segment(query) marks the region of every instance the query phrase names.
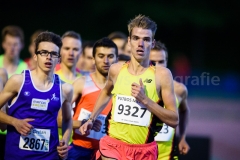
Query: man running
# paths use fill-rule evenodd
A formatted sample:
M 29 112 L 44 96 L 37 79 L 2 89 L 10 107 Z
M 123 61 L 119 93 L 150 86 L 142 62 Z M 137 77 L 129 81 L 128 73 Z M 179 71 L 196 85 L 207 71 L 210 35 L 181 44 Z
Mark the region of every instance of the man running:
M 76 65 L 79 58 L 81 54 L 82 50 L 82 42 L 80 34 L 77 33 L 73 31 L 68 31 L 64 33 L 62 37 L 62 44 L 63 44 L 60 51 L 61 59 L 61 63 L 56 65 L 55 69 L 55 73 L 58 74 L 61 80 L 67 83 L 72 84 L 74 80 L 78 77 L 82 77 L 81 76 L 80 72 L 76 69 Z M 59 136 L 60 141 L 62 138 L 62 120 L 61 122 L 62 116 L 62 111 L 60 108 L 58 115 L 58 122 L 59 130 L 58 128 Z M 70 137 L 70 142 L 72 141 Z
M 67 148 L 72 128 L 71 107 L 71 102 L 73 90 L 71 85 L 66 83 L 62 84 L 60 78 L 54 74 L 54 68 L 59 61 L 60 54 L 59 53 L 62 43 L 61 38 L 57 35 L 51 32 L 42 32 L 35 41 L 36 45 L 35 51 L 36 55 L 35 58 L 37 65 L 36 69 L 31 71 L 26 70 L 21 74 L 13 75 L 7 82 L 3 90 L 0 94 L 0 107 L 2 108 L 4 104 L 8 102 L 8 115 L 0 110 L 0 121 L 8 125 L 5 152 L 5 160 L 28 159 L 55 160 L 59 159 L 59 155 L 62 158 L 66 158 L 68 152 Z M 57 125 L 57 115 L 60 108 L 62 106 L 63 114 L 63 128 L 64 133 L 63 140 L 59 143 Z
M 150 51 L 154 46 L 154 37 L 157 27 L 156 23 L 149 18 L 143 15 L 139 15 L 129 22 L 128 27 L 129 34 L 128 41 L 131 48 L 131 61 L 124 65 L 116 63 L 112 65 L 109 71 L 107 83 L 101 92 L 95 105 L 93 112 L 87 122 L 80 127 L 80 132 L 84 135 L 88 135 L 97 117 L 112 97 L 113 106 L 108 121 L 107 135 L 100 140 L 100 147 L 99 151 L 103 160 L 108 159 L 156 160 L 158 154 L 157 145 L 154 139 L 155 134 L 162 128 L 157 126 L 157 122 L 161 121 L 172 127 L 176 127 L 178 124 L 178 116 L 173 87 L 173 81 L 171 73 L 167 68 L 156 66 L 158 67 L 149 66 L 149 57 Z M 163 104 L 159 105 L 163 100 L 165 108 L 163 108 Z
M 187 154 L 190 148 L 188 144 L 185 139 L 186 135 L 186 129 L 189 117 L 189 110 L 187 102 L 187 89 L 185 85 L 176 81 L 174 81 L 174 91 L 176 95 L 177 102 L 177 106 L 179 111 L 179 120 L 180 140 L 178 146 L 178 147 L 177 146 L 175 133 L 176 133 L 175 129 L 165 124 L 164 124 L 162 129 L 159 133 L 155 138 L 158 144 L 158 160 L 172 160 L 172 159 L 176 160 L 178 159 L 178 155 L 177 148 L 178 148 L 180 153 L 184 155 Z M 151 50 L 150 55 L 150 60 L 154 65 L 159 66 L 167 67 L 168 54 L 167 49 L 164 44 L 159 41 L 157 41 L 154 48 Z
M 105 86 L 107 79 L 110 66 L 117 61 L 118 53 L 117 47 L 115 43 L 111 40 L 107 38 L 102 38 L 95 43 L 93 47 L 93 51 L 92 55 L 94 59 L 96 66 L 96 71 L 90 74 L 82 77 L 76 80 L 73 84 L 74 89 L 73 102 L 77 101 L 75 111 L 73 118 L 74 120 L 74 124 L 73 128 L 75 128 L 73 138 L 73 143 L 71 148 L 69 151 L 69 155 L 68 160 L 80 160 L 84 159 L 89 160 L 95 158 L 95 153 L 99 148 L 99 141 L 105 134 L 106 126 L 105 125 L 105 119 L 107 115 L 110 111 L 112 103 L 110 101 L 106 107 L 97 118 L 92 129 L 87 137 L 81 135 L 79 131 L 80 125 L 84 123 L 90 116 L 96 102 L 98 96 L 102 88 Z

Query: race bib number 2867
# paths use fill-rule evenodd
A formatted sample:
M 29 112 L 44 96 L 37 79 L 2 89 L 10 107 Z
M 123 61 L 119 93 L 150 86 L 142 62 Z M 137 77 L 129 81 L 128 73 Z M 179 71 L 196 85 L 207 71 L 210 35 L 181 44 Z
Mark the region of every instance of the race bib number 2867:
M 122 95 L 118 95 L 117 94 L 116 99 L 114 114 L 114 121 L 124 123 L 136 125 L 141 126 L 149 126 L 151 117 L 151 112 L 148 111 L 148 110 L 143 104 L 136 100 L 136 98 L 131 96 Z
M 36 128 L 32 129 L 28 136 L 20 136 L 19 148 L 23 150 L 29 150 L 43 152 L 48 152 L 49 150 L 50 132 L 50 130 L 48 129 L 39 129 Z

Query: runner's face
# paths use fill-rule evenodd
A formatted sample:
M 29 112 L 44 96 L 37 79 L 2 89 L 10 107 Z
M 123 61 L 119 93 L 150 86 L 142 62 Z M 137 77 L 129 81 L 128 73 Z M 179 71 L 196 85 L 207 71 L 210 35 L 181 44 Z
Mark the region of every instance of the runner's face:
M 93 53 L 93 48 L 91 47 L 86 47 L 84 50 L 84 55 L 85 53 L 84 58 L 84 68 L 86 71 L 93 72 L 95 69 L 95 67 L 93 55 L 92 51 Z
M 70 37 L 66 37 L 62 39 L 63 47 L 62 45 L 61 52 L 61 63 L 62 63 L 68 67 L 69 68 L 73 68 L 71 67 L 76 66 L 76 64 L 80 56 L 81 52 L 82 45 L 80 40 Z
M 18 58 L 21 50 L 23 46 L 19 37 L 14 37 L 10 35 L 6 35 L 4 41 L 2 42 L 2 46 L 4 50 L 5 54 L 5 56 L 9 59 L 13 59 Z
M 37 62 L 38 67 L 42 70 L 47 72 L 51 71 L 53 72 L 55 67 L 58 62 L 59 64 L 59 58 L 54 58 L 52 55 L 48 54 L 47 56 L 43 56 L 43 55 L 38 54 L 34 56 L 34 58 Z M 38 51 L 42 51 L 55 52 L 59 53 L 59 47 L 53 43 L 49 42 L 40 42 L 38 47 Z
M 150 51 L 154 46 L 154 41 L 152 38 L 152 32 L 150 29 L 146 29 L 135 27 L 132 30 L 131 37 L 128 37 L 128 45 L 130 46 L 131 50 L 131 52 L 133 56 L 136 60 L 140 62 L 141 61 L 145 60 L 149 58 Z
M 97 69 L 102 75 L 107 76 L 108 74 L 109 69 L 112 64 L 115 63 L 116 63 L 117 60 L 115 48 L 98 47 L 96 48 L 95 61 L 96 67 Z
M 166 54 L 164 50 L 159 50 L 161 51 L 157 50 L 151 50 L 149 58 L 152 63 L 153 61 L 156 65 L 157 67 L 157 65 L 160 66 L 167 67 Z

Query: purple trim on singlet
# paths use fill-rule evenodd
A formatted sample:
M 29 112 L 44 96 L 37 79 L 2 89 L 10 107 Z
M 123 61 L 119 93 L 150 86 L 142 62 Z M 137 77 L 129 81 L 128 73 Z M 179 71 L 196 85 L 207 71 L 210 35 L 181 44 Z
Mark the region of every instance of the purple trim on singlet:
M 53 81 L 53 85 L 48 89 L 43 91 L 38 89 L 35 87 L 31 77 L 31 73 L 29 70 L 25 70 L 23 74 L 24 76 L 23 83 L 18 93 L 18 96 L 16 100 L 13 104 L 9 106 L 8 113 L 9 115 L 19 119 L 32 118 L 36 120 L 29 122 L 34 128 L 41 129 L 46 129 L 50 130 L 50 134 L 49 151 L 47 152 L 31 151 L 27 150 L 23 150 L 19 148 L 20 135 L 14 127 L 10 125 L 8 126 L 7 133 L 5 152 L 5 160 L 33 160 L 31 159 L 38 160 L 52 160 L 59 159 L 57 148 L 59 144 L 58 134 L 57 119 L 58 112 L 61 106 L 61 83 L 60 79 L 58 75 L 54 75 Z M 44 110 L 35 109 L 31 108 L 33 98 L 43 100 L 48 100 L 48 107 Z

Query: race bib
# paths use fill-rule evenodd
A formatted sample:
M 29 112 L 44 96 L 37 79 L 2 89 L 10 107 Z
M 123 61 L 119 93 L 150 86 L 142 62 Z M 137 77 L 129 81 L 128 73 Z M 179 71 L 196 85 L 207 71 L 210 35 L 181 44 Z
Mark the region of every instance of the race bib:
M 23 150 L 37 151 L 42 152 L 49 152 L 49 148 L 50 134 L 50 130 L 48 129 L 39 129 L 35 128 L 30 131 L 32 132 L 28 134 L 30 135 L 24 136 L 20 136 L 20 139 L 19 148 Z
M 174 128 L 173 128 L 169 126 L 164 123 L 163 122 L 163 126 L 161 130 L 157 135 L 156 137 L 155 135 L 155 141 L 170 141 L 174 133 Z
M 46 100 L 33 98 L 32 100 L 31 107 L 32 109 L 41 110 L 42 110 L 46 111 L 48 108 L 48 106 L 49 100 Z
M 98 120 L 102 123 L 100 131 L 96 132 L 98 131 L 92 130 L 90 131 L 90 135 L 86 136 L 93 139 L 100 140 L 103 136 L 107 135 L 106 134 L 105 122 L 106 116 L 101 114 L 96 118 L 95 123 Z M 88 120 L 90 118 L 91 112 L 83 108 L 82 108 L 79 115 L 78 120 L 81 121 Z M 78 130 L 80 129 L 75 129 L 75 133 L 76 133 L 81 135 L 80 131 Z
M 114 121 L 123 123 L 136 125 L 141 126 L 149 126 L 151 117 L 151 112 L 149 112 L 147 108 L 133 97 L 131 96 L 121 95 L 117 95 L 116 97 L 116 101 L 114 113 Z

